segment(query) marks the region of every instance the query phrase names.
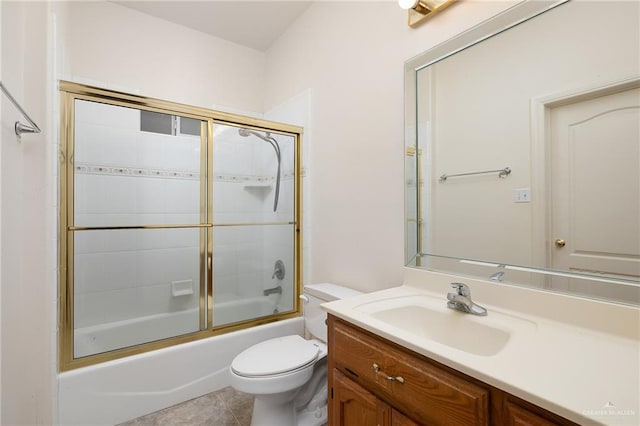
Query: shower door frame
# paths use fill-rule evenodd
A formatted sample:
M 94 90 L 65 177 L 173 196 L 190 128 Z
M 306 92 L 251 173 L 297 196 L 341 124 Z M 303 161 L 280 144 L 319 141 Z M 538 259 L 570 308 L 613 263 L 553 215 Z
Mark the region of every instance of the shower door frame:
M 300 297 L 302 285 L 302 135 L 303 131 L 301 127 L 152 98 L 105 89 L 61 80 L 59 84 L 60 106 L 59 245 L 58 364 L 61 372 L 172 346 L 270 322 L 296 317 L 300 315 Z M 293 310 L 286 312 L 214 327 L 213 322 L 213 228 L 217 225 L 213 225 L 213 149 L 214 145 L 213 128 L 216 124 L 236 126 L 293 137 L 295 146 L 294 165 L 294 207 L 293 230 L 294 274 L 293 281 L 294 291 Z M 200 224 L 190 224 L 93 227 L 74 226 L 74 161 L 73 157 L 75 120 L 74 104 L 76 100 L 82 100 L 197 119 L 201 121 Z M 74 358 L 74 233 L 89 230 L 158 229 L 175 229 L 180 228 L 200 228 L 200 260 L 199 331 L 81 357 Z M 259 225 L 274 224 L 265 222 Z

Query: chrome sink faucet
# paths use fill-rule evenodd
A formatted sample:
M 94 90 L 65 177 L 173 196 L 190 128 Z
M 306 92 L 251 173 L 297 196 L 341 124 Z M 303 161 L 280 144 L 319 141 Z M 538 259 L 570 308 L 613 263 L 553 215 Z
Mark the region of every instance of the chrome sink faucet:
M 455 289 L 456 293 L 448 293 L 447 296 L 448 302 L 447 307 L 463 312 L 481 316 L 487 315 L 487 310 L 483 307 L 474 303 L 471 299 L 470 290 L 466 284 L 460 283 L 451 283 L 451 287 Z

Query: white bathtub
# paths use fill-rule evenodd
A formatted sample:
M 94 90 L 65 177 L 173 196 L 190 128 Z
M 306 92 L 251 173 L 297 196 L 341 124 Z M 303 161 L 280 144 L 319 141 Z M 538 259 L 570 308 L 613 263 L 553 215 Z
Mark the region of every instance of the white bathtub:
M 139 344 L 141 340 L 140 336 L 144 336 L 143 342 L 149 342 L 183 334 L 194 332 L 199 329 L 198 309 L 190 309 L 173 313 L 152 315 L 143 317 L 80 328 L 74 331 L 74 349 L 75 357 L 81 357 Z
M 59 425 L 113 425 L 196 397 L 229 386 L 228 366 L 238 353 L 256 343 L 270 338 L 292 334 L 304 335 L 303 319 L 300 317 L 276 322 L 112 361 L 59 374 Z M 111 327 L 101 326 L 78 330 L 78 338 L 85 346 L 83 350 L 99 348 L 118 340 L 131 338 L 130 333 L 157 329 L 165 326 L 178 327 L 175 320 L 196 317 L 185 312 L 185 318 L 158 315 L 137 320 L 133 323 L 112 323 Z M 236 302 L 217 305 L 217 324 L 227 315 L 227 319 L 234 320 L 242 309 L 249 308 Z M 270 309 L 264 301 L 252 300 L 264 309 Z
M 213 321 L 215 326 L 233 323 L 253 318 L 272 315 L 276 307 L 276 298 L 262 296 L 258 297 L 239 299 L 235 299 L 236 295 L 228 296 L 217 296 L 214 304 L 213 317 Z
M 141 340 L 140 336 L 144 336 L 143 342 L 150 342 L 197 331 L 199 327 L 198 308 L 164 314 L 159 314 L 76 329 L 74 333 L 74 350 L 76 358 L 139 344 Z M 273 314 L 276 307 L 276 298 L 260 297 L 237 299 L 235 295 L 222 295 L 221 302 L 214 303 L 214 326 L 223 325 L 241 321 L 252 318 L 267 316 Z

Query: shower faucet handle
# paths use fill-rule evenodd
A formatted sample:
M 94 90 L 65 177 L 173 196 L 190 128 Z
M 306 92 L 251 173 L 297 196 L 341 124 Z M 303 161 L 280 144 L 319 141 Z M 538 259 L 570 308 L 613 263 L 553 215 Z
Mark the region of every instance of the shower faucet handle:
M 274 267 L 274 271 L 272 277 L 272 279 L 276 278 L 279 280 L 283 280 L 285 275 L 285 268 L 284 264 L 282 260 L 277 260 L 275 263 Z

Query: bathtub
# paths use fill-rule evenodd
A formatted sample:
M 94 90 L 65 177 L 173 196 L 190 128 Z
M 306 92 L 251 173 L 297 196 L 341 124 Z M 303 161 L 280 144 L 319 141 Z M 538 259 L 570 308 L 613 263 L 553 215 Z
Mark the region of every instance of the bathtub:
M 252 318 L 266 316 L 274 314 L 276 310 L 276 298 L 265 296 L 254 297 L 250 298 L 236 299 L 237 296 L 220 295 L 222 296 L 216 296 L 216 302 L 214 303 L 213 320 L 215 326 L 237 322 Z
M 229 386 L 228 367 L 235 356 L 243 350 L 259 342 L 270 338 L 293 334 L 304 335 L 303 317 L 299 317 L 271 323 L 217 336 L 61 373 L 58 377 L 58 416 L 60 425 L 114 425 L 213 391 Z M 173 331 L 197 318 L 192 311 L 177 314 L 156 315 L 130 321 L 126 321 L 77 330 L 76 343 L 80 344 L 77 350 L 88 351 L 107 347 L 115 342 L 129 342 L 135 332 L 161 330 L 166 326 L 171 327 Z M 216 304 L 215 322 L 220 324 L 225 320 L 236 321 L 245 309 L 260 308 L 266 310 L 265 315 L 272 314 L 274 307 L 263 297 L 252 299 Z
M 76 358 L 135 345 L 140 342 L 139 336 L 145 336 L 145 342 L 154 341 L 197 331 L 199 327 L 198 308 L 171 313 L 152 315 L 121 321 L 76 329 L 74 333 L 74 349 Z M 267 316 L 273 314 L 276 308 L 276 299 L 265 296 L 239 299 L 234 295 L 222 295 L 221 301 L 214 304 L 214 326 L 229 324 L 252 318 Z

